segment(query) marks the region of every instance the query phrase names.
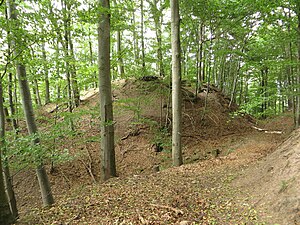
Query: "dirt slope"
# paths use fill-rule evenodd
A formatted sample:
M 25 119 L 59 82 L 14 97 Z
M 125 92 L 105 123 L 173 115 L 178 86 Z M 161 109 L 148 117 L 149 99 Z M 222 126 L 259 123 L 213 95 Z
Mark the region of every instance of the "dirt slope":
M 253 168 L 249 169 L 245 174 L 243 183 L 251 186 L 251 192 L 255 197 L 254 204 L 271 212 L 272 216 L 269 220 L 281 224 L 300 224 L 300 188 L 299 190 L 300 182 L 300 129 L 293 132 L 273 153 L 269 155 L 260 162 L 255 169 Z
M 183 89 L 183 148 L 185 166 L 178 168 L 171 168 L 170 123 L 170 109 L 169 86 L 159 81 L 126 80 L 114 84 L 114 109 L 116 125 L 116 158 L 119 177 L 102 184 L 95 183 L 94 180 L 98 180 L 100 172 L 99 149 L 99 140 L 98 95 L 96 90 L 87 93 L 80 107 L 74 111 L 82 117 L 76 123 L 77 132 L 75 136 L 63 137 L 59 140 L 62 150 L 67 149 L 76 157 L 71 161 L 55 165 L 55 171 L 49 175 L 57 204 L 49 210 L 41 210 L 37 182 L 33 171 L 18 174 L 15 180 L 21 217 L 19 224 L 244 224 L 253 224 L 266 221 L 264 208 L 261 212 L 253 209 L 249 189 L 231 182 L 249 167 L 250 172 L 254 162 L 273 152 L 290 130 L 292 118 L 287 117 L 266 124 L 254 125 L 269 130 L 283 130 L 284 134 L 269 134 L 253 129 L 254 121 L 252 117 L 235 115 L 236 106 L 229 107 L 229 99 L 215 88 L 207 95 L 203 91 L 196 99 L 188 89 Z M 253 175 L 243 180 L 247 187 L 253 179 Z M 52 109 L 48 107 L 47 117 L 55 116 Z M 44 129 L 52 124 L 43 123 Z M 160 172 L 155 173 L 153 168 L 159 168 Z M 63 116 L 57 122 L 65 120 Z M 269 215 L 273 216 L 273 211 L 269 211 Z M 204 103 L 207 96 L 207 104 Z M 161 147 L 158 152 L 157 147 Z

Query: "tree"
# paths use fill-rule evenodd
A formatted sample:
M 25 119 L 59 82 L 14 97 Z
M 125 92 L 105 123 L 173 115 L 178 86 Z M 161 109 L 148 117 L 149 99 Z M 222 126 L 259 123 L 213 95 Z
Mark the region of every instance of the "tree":
M 0 157 L 0 224 L 7 225 L 13 223 L 14 219 L 14 218 L 9 205 L 5 191 L 4 180 L 3 174 L 2 171 L 2 150 L 4 147 L 4 140 L 5 124 L 3 100 L 2 95 L 3 97 L 2 82 L 2 78 L 0 81 L 0 136 L 1 140 Z
M 295 109 L 295 127 L 298 128 L 299 128 L 300 124 L 300 98 L 299 94 L 300 90 L 299 86 L 300 84 L 300 66 L 298 65 L 296 78 L 296 82 L 297 88 L 296 86 Z M 299 64 L 300 60 L 300 3 L 299 1 L 295 1 L 296 5 L 296 9 L 295 9 L 297 17 L 297 50 L 298 56 L 297 58 Z
M 98 59 L 99 81 L 100 106 L 101 128 L 101 170 L 102 180 L 106 180 L 112 177 L 116 176 L 115 152 L 114 145 L 114 130 L 113 111 L 111 89 L 110 59 L 110 12 L 109 14 L 110 7 L 109 0 L 99 0 L 99 4 L 101 8 L 101 11 L 99 16 L 98 33 Z
M 182 153 L 181 139 L 182 133 L 181 134 L 182 126 L 182 115 L 181 92 L 181 65 L 180 42 L 180 23 L 179 8 L 179 4 L 178 0 L 171 0 L 171 31 L 172 53 L 172 114 L 173 118 L 172 123 L 172 150 L 173 166 L 179 166 L 183 164 Z
M 27 80 L 26 71 L 26 67 L 22 62 L 23 58 L 22 53 L 19 49 L 22 49 L 22 42 L 20 38 L 21 28 L 20 24 L 18 23 L 15 4 L 13 0 L 7 0 L 8 14 L 8 18 L 15 23 L 16 26 L 11 32 L 14 37 L 13 41 L 11 42 L 14 49 L 14 55 L 20 57 L 15 62 L 17 69 L 17 76 L 19 85 L 20 93 L 22 100 L 22 104 L 25 116 L 28 132 L 33 138 L 33 145 L 39 145 L 40 140 L 37 135 L 38 131 L 35 119 L 32 103 L 31 95 L 29 85 Z M 37 166 L 36 171 L 38 179 L 43 201 L 44 206 L 48 206 L 54 203 L 54 200 L 52 194 L 49 180 L 43 163 L 43 160 L 40 156 L 37 161 Z

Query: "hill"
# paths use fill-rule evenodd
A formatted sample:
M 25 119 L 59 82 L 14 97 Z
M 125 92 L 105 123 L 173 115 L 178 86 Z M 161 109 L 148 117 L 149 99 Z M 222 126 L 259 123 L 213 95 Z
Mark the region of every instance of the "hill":
M 214 87 L 208 94 L 204 90 L 196 98 L 187 86 L 183 91 L 183 136 L 185 165 L 178 168 L 171 168 L 170 127 L 170 87 L 159 80 L 152 81 L 136 80 L 126 80 L 114 83 L 114 107 L 116 126 L 116 153 L 118 177 L 101 184 L 97 183 L 100 172 L 99 163 L 99 127 L 97 90 L 88 91 L 80 107 L 74 112 L 81 116 L 76 123 L 76 132 L 74 136 L 62 137 L 59 141 L 61 149 L 67 149 L 74 157 L 71 161 L 56 164 L 50 175 L 50 179 L 57 202 L 55 206 L 48 210 L 39 210 L 40 203 L 37 184 L 34 180 L 34 172 L 18 173 L 16 189 L 21 211 L 20 224 L 165 224 L 227 224 L 244 223 L 248 224 L 266 221 L 263 211 L 258 211 L 252 206 L 250 191 L 239 182 L 235 183 L 241 175 L 241 171 L 252 171 L 253 163 L 274 151 L 290 131 L 292 121 L 288 115 L 263 124 L 256 124 L 255 120 L 247 115 L 239 115 L 235 113 L 236 105 L 229 106 L 229 99 Z M 50 105 L 40 113 L 48 117 L 54 117 L 58 105 Z M 263 130 L 280 130 L 284 133 L 268 133 Z M 244 184 L 252 181 L 252 176 L 243 180 Z M 56 121 L 61 122 L 67 118 L 60 116 Z M 254 129 L 253 126 L 263 128 L 262 130 Z M 64 111 L 62 106 L 57 110 Z M 46 127 L 52 124 L 42 124 Z

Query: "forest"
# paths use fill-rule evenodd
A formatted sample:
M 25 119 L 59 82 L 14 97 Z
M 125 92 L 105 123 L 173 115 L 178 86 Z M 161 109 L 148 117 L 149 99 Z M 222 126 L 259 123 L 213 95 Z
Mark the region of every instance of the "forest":
M 129 0 L 25 0 L 0 0 L 0 169 L 0 225 L 25 224 L 175 224 L 183 225 L 212 224 L 300 224 L 300 157 L 300 2 L 296 0 Z

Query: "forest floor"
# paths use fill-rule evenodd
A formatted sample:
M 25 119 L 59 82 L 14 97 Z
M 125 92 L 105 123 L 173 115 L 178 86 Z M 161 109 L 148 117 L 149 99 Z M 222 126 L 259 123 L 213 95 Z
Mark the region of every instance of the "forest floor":
M 272 183 L 269 176 L 264 176 L 280 164 L 273 156 L 273 161 L 268 159 L 291 134 L 293 121 L 292 117 L 289 113 L 264 121 L 257 121 L 250 116 L 236 113 L 237 107 L 230 104 L 229 99 L 214 88 L 207 96 L 204 91 L 195 99 L 188 88 L 183 89 L 183 139 L 184 165 L 176 168 L 171 166 L 171 159 L 169 127 L 169 87 L 157 81 L 150 82 L 130 80 L 116 83 L 114 89 L 116 132 L 116 156 L 118 176 L 103 183 L 99 182 L 100 171 L 99 152 L 99 119 L 92 114 L 82 113 L 77 123 L 78 132 L 75 136 L 63 137 L 58 141 L 61 145 L 61 149 L 68 149 L 69 153 L 74 156 L 72 160 L 56 164 L 55 168 L 49 176 L 56 201 L 53 207 L 41 209 L 40 197 L 34 171 L 21 172 L 15 177 L 16 189 L 20 212 L 20 218 L 17 224 L 181 224 L 297 224 L 299 212 L 297 198 L 294 202 L 292 209 L 288 206 L 289 200 L 283 204 L 273 204 L 281 207 L 276 209 L 272 208 L 272 202 L 276 202 L 288 189 L 292 179 L 278 177 Z M 77 112 L 85 112 L 98 109 L 97 91 L 88 91 Z M 294 139 L 287 139 L 285 147 L 295 148 L 297 134 L 293 133 Z M 53 117 L 53 105 L 48 105 L 41 114 Z M 260 170 L 262 164 L 269 167 Z M 45 127 L 52 125 L 43 123 Z M 292 173 L 298 172 L 297 167 Z M 274 194 L 268 194 L 270 190 Z M 266 198 L 266 194 L 272 197 Z

